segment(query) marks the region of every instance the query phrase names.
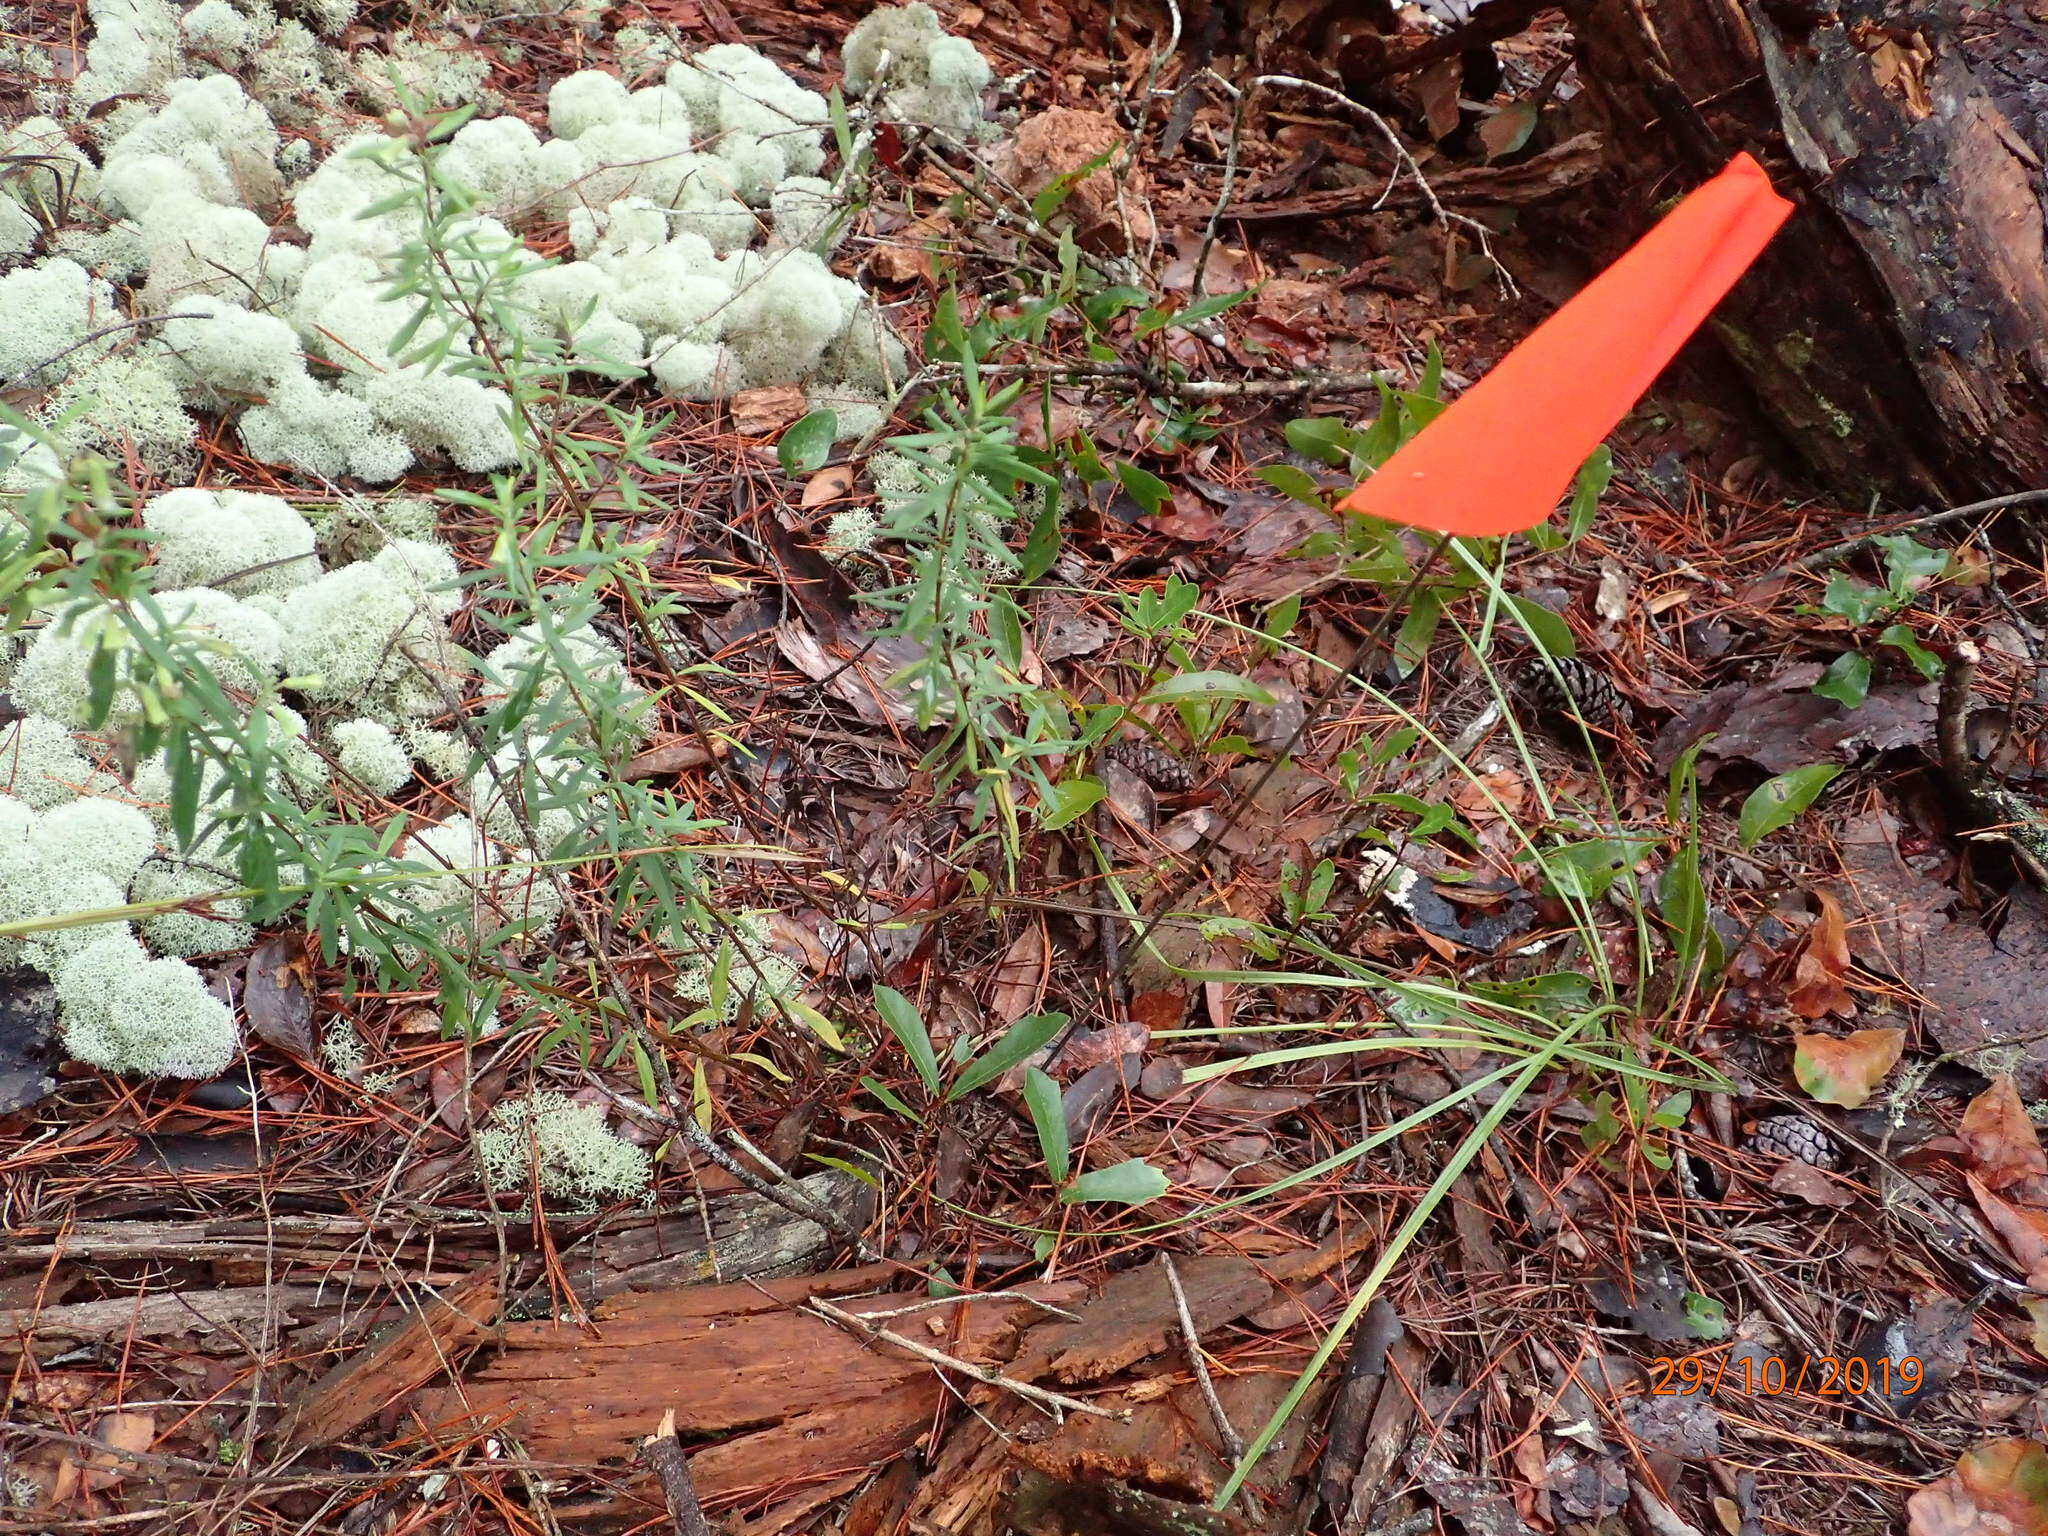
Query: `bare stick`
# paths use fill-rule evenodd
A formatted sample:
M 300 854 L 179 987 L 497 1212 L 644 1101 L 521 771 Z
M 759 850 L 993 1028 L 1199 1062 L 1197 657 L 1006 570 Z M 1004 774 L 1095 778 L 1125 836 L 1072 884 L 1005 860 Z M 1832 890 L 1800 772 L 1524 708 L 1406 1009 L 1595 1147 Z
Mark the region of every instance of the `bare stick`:
M 675 1414 L 673 1408 L 665 1410 L 656 1432 L 642 1441 L 638 1447 L 640 1459 L 654 1472 L 660 1484 L 676 1536 L 712 1536 L 711 1528 L 700 1506 L 685 1452 L 675 1433 Z
M 1005 1390 L 1049 1410 L 1056 1418 L 1065 1411 L 1121 1422 L 1129 1421 L 1129 1410 L 1110 1410 L 1001 1375 L 892 1332 L 814 1296 L 807 1305 L 810 1311 L 875 1341 L 885 1342 L 945 1370 L 956 1371 L 986 1385 Z
M 1182 1337 L 1191 1366 L 1229 1460 L 1234 1464 L 1241 1461 L 1245 1454 L 1245 1443 L 1231 1423 L 1217 1395 L 1183 1287 L 1171 1254 L 1162 1252 L 1160 1257 L 1177 1308 Z
M 2005 509 L 2048 502 L 2048 489 L 2034 489 L 2000 496 L 1911 518 L 1820 549 L 1800 558 L 1782 569 L 1785 573 L 1814 570 L 1871 546 L 1878 540 L 1911 530 L 1934 527 L 1973 516 Z

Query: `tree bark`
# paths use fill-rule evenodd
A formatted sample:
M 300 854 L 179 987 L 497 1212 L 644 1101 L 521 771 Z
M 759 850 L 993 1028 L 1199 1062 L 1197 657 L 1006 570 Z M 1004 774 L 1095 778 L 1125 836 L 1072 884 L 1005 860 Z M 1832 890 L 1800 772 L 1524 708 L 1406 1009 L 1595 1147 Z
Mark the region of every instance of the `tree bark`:
M 1747 149 L 1760 156 L 1800 211 L 1716 317 L 1717 330 L 1769 413 L 1814 467 L 1843 492 L 1956 499 L 2048 485 L 2048 249 L 2044 249 L 2044 160 L 2048 160 L 2048 3 L 2032 0 L 2029 15 L 1858 0 L 1828 10 L 1744 0 L 1577 0 L 1579 67 L 1629 179 L 1656 203 Z

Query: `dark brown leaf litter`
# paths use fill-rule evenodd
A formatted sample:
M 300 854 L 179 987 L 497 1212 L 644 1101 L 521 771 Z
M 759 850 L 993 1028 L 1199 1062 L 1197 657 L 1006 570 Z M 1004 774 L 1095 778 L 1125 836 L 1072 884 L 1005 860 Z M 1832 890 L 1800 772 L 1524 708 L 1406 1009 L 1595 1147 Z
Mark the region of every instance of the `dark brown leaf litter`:
M 1891 820 L 1881 813 L 1846 828 L 1840 836 L 1843 906 L 1849 916 L 1852 953 L 1863 968 L 1897 977 L 1928 1003 L 1923 1022 L 1944 1050 L 1968 1054 L 1968 1064 L 1989 1076 L 2009 1070 L 2024 1096 L 2036 1099 L 2048 1091 L 2048 896 L 2022 885 L 2006 898 L 2001 925 L 1992 933 L 1974 912 L 1956 909 L 1958 892 L 1908 863 L 1900 854 Z
M 1774 774 L 1815 763 L 1852 761 L 1865 753 L 1920 746 L 1931 741 L 1936 711 L 1935 686 L 1883 685 L 1872 688 L 1862 704 L 1854 709 L 1810 692 L 1820 669 L 1798 668 L 1764 683 L 1735 683 L 1713 690 L 1665 727 L 1657 739 L 1654 756 L 1658 773 L 1667 773 L 1687 747 L 1706 738 L 1698 761 L 1703 783 L 1723 764 L 1746 760 Z
M 19 970 L 0 975 L 0 1115 L 11 1114 L 35 1104 L 54 1089 L 56 1081 L 52 1068 L 58 1054 L 55 1042 L 56 997 L 52 984 L 33 971 Z
M 311 968 L 301 935 L 289 934 L 265 939 L 251 954 L 246 967 L 243 1003 L 250 1027 L 261 1039 L 303 1062 L 316 1055 L 312 992 L 308 984 Z

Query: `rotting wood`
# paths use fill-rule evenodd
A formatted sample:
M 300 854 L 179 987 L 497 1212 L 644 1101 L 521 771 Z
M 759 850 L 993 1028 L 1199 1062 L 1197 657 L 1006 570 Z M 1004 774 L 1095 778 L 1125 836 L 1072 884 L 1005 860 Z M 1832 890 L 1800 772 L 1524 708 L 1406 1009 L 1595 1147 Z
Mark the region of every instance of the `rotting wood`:
M 1605 168 L 1601 136 L 1583 133 L 1514 165 L 1458 169 L 1432 174 L 1429 182 L 1438 202 L 1446 206 L 1523 205 L 1559 197 L 1585 186 Z M 1223 218 L 1242 222 L 1330 218 L 1426 206 L 1423 193 L 1410 177 L 1402 175 L 1390 187 L 1382 184 L 1331 189 L 1270 202 L 1238 201 L 1225 208 Z
M 6 1351 L 20 1339 L 119 1339 L 129 1337 L 156 1337 L 189 1331 L 204 1335 L 261 1321 L 274 1310 L 281 1317 L 298 1315 L 333 1298 L 320 1287 L 295 1284 L 153 1294 L 0 1312 L 0 1351 Z M 226 1350 L 244 1347 L 240 1340 L 225 1338 L 220 1342 Z
M 417 1401 L 428 1424 L 503 1424 L 536 1460 L 625 1470 L 651 1415 L 673 1407 L 679 1429 L 692 1438 L 739 1433 L 692 1453 L 690 1470 L 699 1495 L 707 1504 L 789 1488 L 888 1460 L 916 1443 L 951 1392 L 930 1364 L 866 1341 L 797 1308 L 815 1296 L 854 1297 L 840 1304 L 852 1314 L 890 1310 L 918 1298 L 902 1293 L 867 1294 L 900 1278 L 894 1266 L 876 1265 L 824 1275 L 615 1295 L 594 1305 L 588 1328 L 548 1321 L 509 1324 L 494 1357 L 469 1372 L 461 1389 L 426 1393 Z M 946 1335 L 949 1354 L 985 1367 L 996 1362 L 1021 1323 L 1041 1314 L 1021 1298 L 963 1303 L 956 1330 Z M 621 1516 L 642 1502 L 659 1509 L 651 1479 L 634 1479 L 631 1493 L 583 1508 L 592 1517 Z
M 496 1268 L 480 1269 L 443 1294 L 426 1293 L 406 1318 L 380 1339 L 356 1351 L 294 1398 L 279 1429 L 280 1444 L 291 1451 L 340 1439 L 399 1396 L 417 1388 L 444 1371 L 452 1371 L 486 1336 L 501 1295 Z
M 1074 1418 L 1035 1444 L 1020 1440 L 1011 1447 L 1016 1461 L 1063 1482 L 1082 1484 L 1115 1480 L 1173 1495 L 1190 1503 L 1207 1504 L 1222 1485 L 1236 1460 L 1222 1443 L 1196 1383 L 1180 1382 L 1165 1394 L 1134 1405 L 1127 1422 Z M 1303 1400 L 1245 1485 L 1251 1505 L 1256 1508 L 1260 1495 L 1274 1492 L 1291 1477 L 1295 1458 L 1329 1391 L 1328 1381 L 1318 1383 Z M 1226 1415 L 1235 1423 L 1264 1424 L 1293 1383 L 1290 1372 L 1258 1371 L 1230 1376 L 1216 1384 Z

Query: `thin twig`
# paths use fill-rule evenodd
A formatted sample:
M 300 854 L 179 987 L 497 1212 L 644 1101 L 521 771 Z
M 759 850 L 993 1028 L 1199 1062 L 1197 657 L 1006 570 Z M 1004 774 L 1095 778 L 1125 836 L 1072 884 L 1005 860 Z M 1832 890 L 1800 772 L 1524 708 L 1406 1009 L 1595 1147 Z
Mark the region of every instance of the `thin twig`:
M 1217 1394 L 1181 1280 L 1171 1254 L 1162 1252 L 1160 1257 L 1177 1309 L 1183 1341 L 1190 1364 L 1229 1461 L 1235 1464 L 1245 1456 L 1245 1443 L 1232 1424 Z
M 1057 1417 L 1061 1412 L 1072 1412 L 1119 1422 L 1129 1422 L 1129 1410 L 1109 1410 L 990 1371 L 895 1333 L 813 1296 L 806 1306 L 816 1314 L 875 1341 L 888 1343 L 942 1369 L 958 1372 L 984 1384 L 1005 1390 L 1047 1409 Z
M 1973 516 L 2005 509 L 2048 502 L 2048 489 L 2033 489 L 2009 494 L 1913 517 L 1822 548 L 1794 561 L 1773 575 L 1815 570 L 1872 546 L 1879 540 L 1912 530 L 1934 527 Z
M 1005 1290 L 993 1292 L 966 1293 L 926 1298 L 902 1307 L 863 1314 L 869 1321 L 879 1321 L 936 1309 L 946 1306 L 991 1300 L 1007 1300 L 1020 1301 L 1067 1321 L 1078 1322 L 1083 1320 L 1080 1315 L 1022 1291 Z

